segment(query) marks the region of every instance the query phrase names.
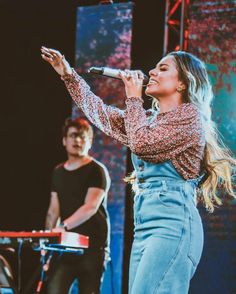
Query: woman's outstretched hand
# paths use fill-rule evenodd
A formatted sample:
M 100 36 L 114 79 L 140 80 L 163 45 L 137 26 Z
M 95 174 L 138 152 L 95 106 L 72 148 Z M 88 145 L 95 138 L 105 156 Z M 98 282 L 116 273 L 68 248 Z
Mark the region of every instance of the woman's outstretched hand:
M 43 46 L 41 48 L 41 55 L 43 59 L 49 63 L 60 76 L 63 76 L 67 74 L 71 74 L 72 73 L 72 69 L 67 61 L 63 55 L 58 51 L 54 49 L 47 48 Z

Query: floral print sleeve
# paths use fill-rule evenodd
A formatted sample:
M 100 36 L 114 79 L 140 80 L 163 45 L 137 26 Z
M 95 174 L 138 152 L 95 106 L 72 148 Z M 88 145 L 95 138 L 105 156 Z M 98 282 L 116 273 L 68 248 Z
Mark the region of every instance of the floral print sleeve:
M 103 103 L 103 101 L 91 91 L 89 85 L 78 75 L 74 69 L 71 75 L 67 75 L 62 78 L 72 98 L 76 104 L 84 113 L 87 118 L 97 127 L 102 131 L 108 135 L 111 136 L 123 144 L 128 145 L 128 141 L 125 129 L 124 122 L 124 111 L 121 110 L 115 107 L 109 106 Z
M 142 159 L 149 161 L 159 162 L 172 159 L 189 148 L 192 147 L 197 147 L 204 144 L 202 137 L 202 131 L 200 117 L 196 107 L 192 104 L 187 103 L 182 104 L 172 111 L 158 114 L 151 122 L 147 117 L 146 112 L 143 108 L 141 99 L 139 98 L 131 97 L 126 99 L 126 103 L 127 107 L 125 113 L 125 126 L 129 142 L 130 149 Z

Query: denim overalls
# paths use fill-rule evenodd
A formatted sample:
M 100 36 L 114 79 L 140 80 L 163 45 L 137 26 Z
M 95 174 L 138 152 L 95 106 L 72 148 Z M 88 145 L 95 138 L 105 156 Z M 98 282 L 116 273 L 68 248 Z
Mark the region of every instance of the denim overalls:
M 193 180 L 184 180 L 176 170 L 170 161 L 158 164 L 145 162 L 132 153 L 132 160 L 136 173 L 138 190 L 135 195 L 134 200 L 134 239 L 132 247 L 130 262 L 129 285 L 129 294 L 184 294 L 188 293 L 190 279 L 192 278 L 200 259 L 203 246 L 203 232 L 202 223 L 195 202 L 195 189 L 201 177 Z

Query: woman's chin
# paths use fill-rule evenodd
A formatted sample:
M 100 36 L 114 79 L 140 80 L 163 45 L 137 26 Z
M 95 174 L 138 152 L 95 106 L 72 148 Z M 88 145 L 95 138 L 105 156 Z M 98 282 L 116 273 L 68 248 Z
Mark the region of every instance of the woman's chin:
M 153 93 L 152 92 L 149 87 L 146 87 L 145 92 L 146 95 L 149 96 Z
M 156 99 L 159 99 L 157 97 L 157 93 L 146 88 L 145 93 L 146 96 Z

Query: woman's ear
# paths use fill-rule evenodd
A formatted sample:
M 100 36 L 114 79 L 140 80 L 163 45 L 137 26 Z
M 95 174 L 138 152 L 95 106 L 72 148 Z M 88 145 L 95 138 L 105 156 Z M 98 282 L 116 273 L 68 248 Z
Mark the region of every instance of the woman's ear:
M 179 84 L 177 88 L 177 91 L 180 92 L 184 91 L 186 89 L 186 85 L 182 82 L 179 82 Z

